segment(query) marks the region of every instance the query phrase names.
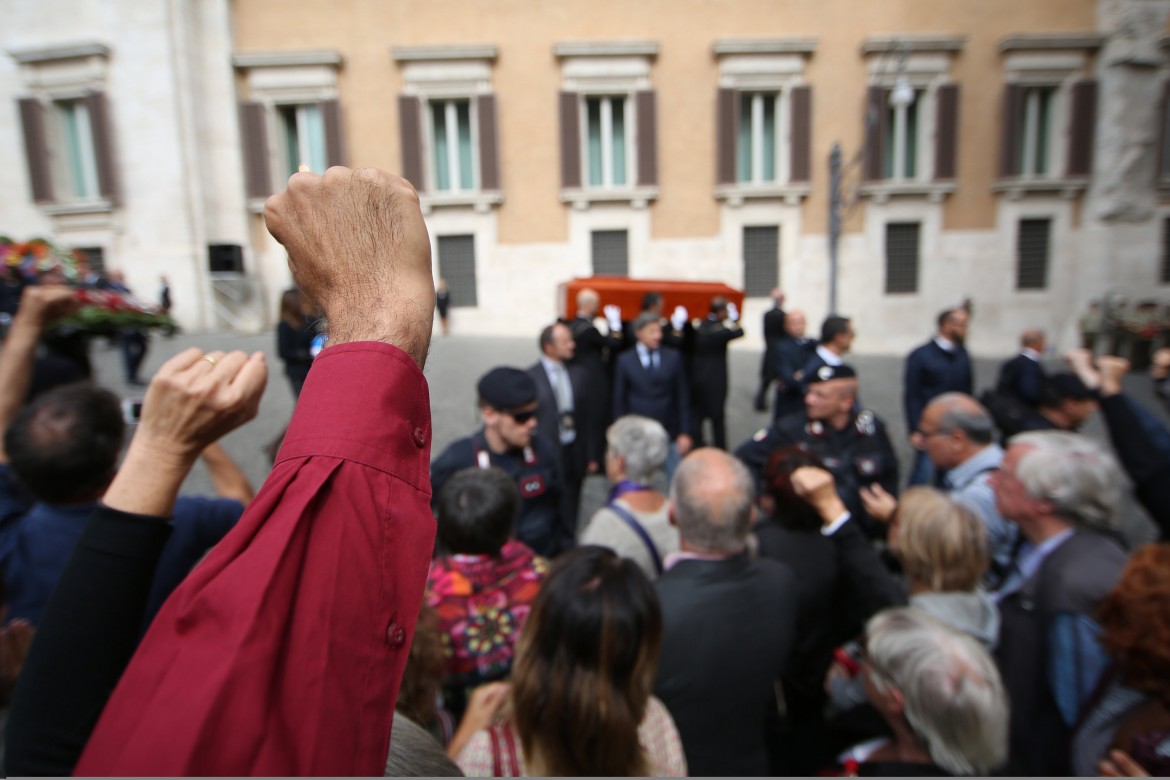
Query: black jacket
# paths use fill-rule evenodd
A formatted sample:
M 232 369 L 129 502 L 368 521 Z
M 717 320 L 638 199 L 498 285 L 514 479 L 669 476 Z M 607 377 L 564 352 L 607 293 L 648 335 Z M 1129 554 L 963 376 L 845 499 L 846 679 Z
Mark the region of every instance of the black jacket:
M 1020 354 L 1002 364 L 996 386 L 997 392 L 1012 396 L 1029 406 L 1035 407 L 1040 403 L 1042 390 L 1046 377 L 1043 367 L 1037 361 Z
M 769 560 L 751 561 L 743 554 L 722 560 L 682 560 L 655 582 L 662 607 L 664 626 L 662 652 L 654 693 L 669 709 L 680 732 L 690 775 L 760 776 L 769 773 L 765 736 L 765 722 L 777 710 L 773 682 L 784 674 L 796 639 L 797 592 L 794 575 L 786 566 Z
M 596 402 L 589 379 L 579 366 L 565 365 L 572 388 L 574 405 L 572 416 L 577 435 L 573 443 L 567 447 L 560 446 L 559 412 L 556 401 L 556 396 L 542 363 L 538 362 L 526 370 L 537 386 L 537 433 L 562 451 L 562 472 L 567 480 L 580 480 L 584 476 L 588 460 L 601 462 L 602 453 L 597 451 L 597 442 L 604 439 L 604 429 L 599 437 L 596 430 L 598 414 L 594 407 Z
M 695 408 L 705 417 L 722 411 L 728 394 L 728 375 L 727 350 L 730 342 L 745 335 L 743 329 L 737 324 L 728 327 L 721 321 L 708 318 L 701 323 L 695 332 L 694 351 L 691 366 L 691 377 Z

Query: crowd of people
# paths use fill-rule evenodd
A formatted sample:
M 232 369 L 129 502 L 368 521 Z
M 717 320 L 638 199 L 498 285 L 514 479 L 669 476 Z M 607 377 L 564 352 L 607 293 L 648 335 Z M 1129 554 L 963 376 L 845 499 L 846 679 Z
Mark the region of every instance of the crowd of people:
M 803 312 L 786 310 L 779 290 L 767 315 L 756 409 L 773 408 L 769 425 L 742 443 L 727 441 L 728 343 L 745 335 L 735 303 L 716 297 L 701 318 L 648 294 L 640 312 L 624 312 L 583 289 L 575 316 L 542 329 L 531 367 L 496 366 L 475 383 L 482 425 L 431 458 L 431 416 L 425 364 L 434 321 L 430 245 L 415 193 L 406 181 L 379 171 L 332 168 L 323 175 L 298 172 L 264 210 L 269 231 L 286 247 L 297 290 L 284 295 L 278 345 L 297 404 L 264 485 L 255 493 L 216 441 L 255 416 L 268 373 L 264 355 L 189 349 L 168 360 L 151 381 L 129 448 L 116 397 L 89 383 L 65 383 L 28 398 L 39 341 L 47 325 L 78 304 L 70 288 L 48 283 L 25 288 L 0 355 L 0 556 L 5 611 L 0 632 L 0 693 L 8 707 L 3 768 L 13 775 L 811 775 L 1164 774 L 1170 771 L 1170 544 L 1129 547 L 1118 521 L 1128 487 L 1165 539 L 1170 530 L 1170 430 L 1123 389 L 1127 361 L 1073 350 L 1062 373 L 1046 372 L 1044 332 L 1028 330 L 992 388 L 976 396 L 966 341 L 970 306 L 940 312 L 935 336 L 905 359 L 905 426 L 916 453 L 904 490 L 888 424 L 861 403 L 859 372 L 847 362 L 854 335 L 852 319 L 832 314 L 812 341 Z M 219 498 L 180 496 L 184 478 L 199 457 L 208 464 Z M 610 497 L 591 517 L 581 514 L 584 481 L 605 476 Z M 1075 432 L 1098 409 L 1108 431 L 1110 448 Z M 1170 356 L 1161 355 L 1152 380 L 1164 387 Z M 318 318 L 328 326 L 328 347 L 313 346 Z

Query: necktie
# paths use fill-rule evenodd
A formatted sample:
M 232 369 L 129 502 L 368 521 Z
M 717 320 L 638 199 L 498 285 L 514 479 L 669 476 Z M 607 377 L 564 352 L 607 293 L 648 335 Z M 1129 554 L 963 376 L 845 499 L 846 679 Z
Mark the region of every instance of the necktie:
M 660 356 L 658 350 L 655 350 L 650 353 L 650 360 L 651 370 L 656 371 L 660 368 Z
M 558 410 L 563 413 L 573 411 L 573 398 L 571 386 L 567 371 L 562 364 L 558 364 L 555 368 L 554 372 L 556 379 L 555 393 Z

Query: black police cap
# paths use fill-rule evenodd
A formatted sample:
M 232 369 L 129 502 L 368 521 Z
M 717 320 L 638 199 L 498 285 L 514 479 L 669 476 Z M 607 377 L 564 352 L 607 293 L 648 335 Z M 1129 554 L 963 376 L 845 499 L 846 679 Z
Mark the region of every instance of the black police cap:
M 537 388 L 533 379 L 522 370 L 510 367 L 498 367 L 491 370 L 480 379 L 477 386 L 479 396 L 486 403 L 497 410 L 511 410 L 531 404 L 537 400 Z

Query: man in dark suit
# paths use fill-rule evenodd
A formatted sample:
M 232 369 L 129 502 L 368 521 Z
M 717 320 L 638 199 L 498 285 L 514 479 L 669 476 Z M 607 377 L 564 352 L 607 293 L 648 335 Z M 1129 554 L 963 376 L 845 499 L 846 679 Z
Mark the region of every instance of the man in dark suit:
M 996 392 L 1015 398 L 1030 407 L 1035 408 L 1039 405 L 1046 378 L 1046 374 L 1040 362 L 1046 343 L 1045 331 L 1039 330 L 1026 330 L 1021 336 L 1021 349 L 1019 354 L 1004 363 L 1000 370 L 996 386 Z
M 803 410 L 804 406 L 804 368 L 815 352 L 816 346 L 815 340 L 805 337 L 806 321 L 804 313 L 800 311 L 794 311 L 787 314 L 785 321 L 785 337 L 774 346 L 773 360 L 776 385 L 776 396 L 772 419 L 774 423 L 785 416 Z
M 769 389 L 776 378 L 775 348 L 785 336 L 786 313 L 782 308 L 785 298 L 783 292 L 777 287 L 772 290 L 771 296 L 775 305 L 763 315 L 763 334 L 765 346 L 761 361 L 760 384 L 755 397 L 754 406 L 756 411 L 766 411 L 766 397 Z
M 694 420 L 695 432 L 702 447 L 707 441 L 703 428 L 704 420 L 710 420 L 712 432 L 713 445 L 720 449 L 726 449 L 725 409 L 729 386 L 727 359 L 728 343 L 743 336 L 745 331 L 740 327 L 738 308 L 720 295 L 711 300 L 709 316 L 695 330 L 694 349 L 690 373 L 694 408 Z
M 679 730 L 691 776 L 757 776 L 769 774 L 767 722 L 777 714 L 774 682 L 784 673 L 795 642 L 797 589 L 793 573 L 784 565 L 767 559 L 751 560 L 746 551 L 754 493 L 752 478 L 743 465 L 721 450 L 700 449 L 681 463 L 671 485 L 670 517 L 680 531 L 680 552 L 666 558 L 666 571 L 655 584 L 663 612 L 662 653 L 653 693 L 667 706 Z
M 619 307 L 611 305 L 605 307 L 604 312 L 609 325 L 607 333 L 603 334 L 593 322 L 597 316 L 600 299 L 597 292 L 589 288 L 584 288 L 577 294 L 577 316 L 568 323 L 575 343 L 574 355 L 566 361 L 569 365 L 581 368 L 589 385 L 588 396 L 595 401 L 596 418 L 594 427 L 598 433 L 598 440 L 590 444 L 604 453 L 604 432 L 611 419 L 610 412 L 612 393 L 613 359 L 623 346 L 622 326 Z
M 613 412 L 615 419 L 627 414 L 639 414 L 656 420 L 662 424 L 673 442 L 666 466 L 669 477 L 680 460 L 692 447 L 689 390 L 682 359 L 677 350 L 662 347 L 662 328 L 657 315 L 652 312 L 643 312 L 634 321 L 631 328 L 636 339 L 635 346 L 619 355 L 615 371 Z
M 929 341 L 912 351 L 905 360 L 904 377 L 904 407 L 908 436 L 913 436 L 918 427 L 923 410 L 931 399 L 946 392 L 956 392 L 972 395 L 973 377 L 970 359 L 964 345 L 970 317 L 967 308 L 957 307 L 945 310 L 937 316 L 937 334 Z M 935 480 L 934 468 L 924 452 L 917 450 L 908 485 L 932 484 Z
M 592 411 L 597 399 L 591 393 L 587 375 L 580 367 L 568 364 L 575 351 L 575 343 L 569 327 L 561 321 L 542 329 L 539 342 L 542 354 L 539 361 L 527 369 L 535 384 L 537 392 L 536 425 L 537 434 L 559 446 L 564 489 L 561 495 L 561 519 L 566 528 L 576 529 L 581 488 L 585 475 L 598 472 L 601 456 L 596 447 L 595 415 Z

